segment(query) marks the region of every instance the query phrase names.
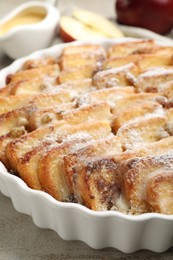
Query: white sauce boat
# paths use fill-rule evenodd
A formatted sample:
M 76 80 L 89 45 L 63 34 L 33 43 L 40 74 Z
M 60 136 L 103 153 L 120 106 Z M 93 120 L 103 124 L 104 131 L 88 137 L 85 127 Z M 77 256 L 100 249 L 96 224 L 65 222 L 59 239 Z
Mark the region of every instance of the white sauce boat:
M 5 17 L 0 20 L 0 44 L 3 51 L 9 56 L 14 59 L 27 55 L 34 51 L 48 47 L 51 43 L 56 32 L 57 26 L 59 22 L 60 15 L 57 9 L 52 5 L 48 3 L 42 2 L 34 2 L 25 3 L 16 8 Z

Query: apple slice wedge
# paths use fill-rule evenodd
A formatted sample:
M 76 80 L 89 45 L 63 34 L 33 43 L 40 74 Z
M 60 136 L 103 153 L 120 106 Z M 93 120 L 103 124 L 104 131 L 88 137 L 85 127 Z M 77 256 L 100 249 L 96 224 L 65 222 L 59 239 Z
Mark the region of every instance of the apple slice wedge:
M 76 40 L 81 40 L 96 39 L 103 38 L 104 36 L 104 35 L 97 31 L 89 27 L 73 18 L 69 16 L 62 16 L 60 20 L 60 35 L 64 42 L 70 42 Z
M 76 18 L 77 20 L 94 30 L 101 34 L 105 37 L 110 38 L 117 38 L 124 37 L 124 36 L 120 29 L 113 23 L 104 17 L 98 14 L 82 9 L 77 9 L 73 11 L 72 16 Z

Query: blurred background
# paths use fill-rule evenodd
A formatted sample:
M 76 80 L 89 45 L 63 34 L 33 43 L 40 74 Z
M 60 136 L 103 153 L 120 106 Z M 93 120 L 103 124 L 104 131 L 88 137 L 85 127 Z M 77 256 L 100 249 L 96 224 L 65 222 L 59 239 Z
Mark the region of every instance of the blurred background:
M 116 22 L 115 2 L 119 5 L 119 9 L 117 9 L 118 22 L 120 22 L 118 25 L 126 37 L 149 38 L 171 43 L 169 38 L 173 38 L 173 30 L 171 31 L 172 26 L 173 22 L 173 0 L 167 0 L 167 2 L 162 1 L 158 0 L 142 1 L 130 0 L 132 1 L 116 0 L 35 0 L 41 2 L 48 2 L 55 6 L 59 10 L 60 14 L 70 15 L 68 11 L 70 11 L 74 8 L 71 7 L 76 7 L 85 9 L 99 14 L 109 19 L 113 22 Z M 27 2 L 31 2 L 33 0 L 6 0 L 4 1 L 0 0 L 0 19 L 10 12 L 18 6 L 22 4 Z M 3 54 L 1 46 L 0 47 L 0 68 L 10 64 L 11 60 Z M 58 44 L 56 43 L 62 42 L 63 36 L 62 39 L 58 36 L 58 32 L 51 45 Z M 162 34 L 168 37 L 164 37 L 159 34 Z M 170 23 L 169 19 L 171 19 L 171 28 Z M 157 34 L 153 34 L 153 32 L 157 32 Z M 169 3 L 166 8 L 166 3 Z M 146 28 L 141 30 L 141 27 Z M 153 31 L 145 30 L 149 29 Z M 126 9 L 127 5 L 129 7 Z M 140 8 L 140 12 L 138 11 Z
M 115 15 L 115 0 L 56 0 L 38 0 L 36 1 L 47 2 L 54 4 L 56 4 L 60 11 L 67 7 L 68 6 L 72 5 L 76 5 L 83 8 L 99 13 L 109 18 L 113 18 Z M 17 6 L 25 2 L 32 2 L 28 0 L 7 0 L 3 1 L 1 0 L 0 3 L 0 17 L 4 16 L 6 14 Z
M 35 0 L 37 1 L 44 2 L 48 2 L 54 5 L 59 9 L 60 13 L 61 13 L 68 8 L 75 5 L 76 6 L 93 11 L 102 15 L 108 18 L 113 18 L 114 20 L 115 14 L 115 0 Z M 15 8 L 20 5 L 26 2 L 31 2 L 31 0 L 6 0 L 4 1 L 0 0 L 0 19 L 3 17 Z M 12 60 L 2 52 L 1 45 L 0 48 L 0 69 L 8 65 L 12 62 Z M 52 44 L 56 44 L 58 41 L 59 43 L 58 35 Z

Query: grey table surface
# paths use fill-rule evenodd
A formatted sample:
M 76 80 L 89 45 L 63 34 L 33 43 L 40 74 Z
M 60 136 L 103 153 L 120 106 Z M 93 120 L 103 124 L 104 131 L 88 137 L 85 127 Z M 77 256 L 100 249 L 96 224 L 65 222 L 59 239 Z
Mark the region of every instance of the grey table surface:
M 101 250 L 96 250 L 92 249 L 82 242 L 76 241 L 71 241 L 71 242 L 62 240 L 56 232 L 46 229 L 41 229 L 34 225 L 31 217 L 17 212 L 14 208 L 10 199 L 4 196 L 0 192 L 0 260 L 37 260 L 42 259 L 48 260 L 59 259 L 63 260 L 78 259 L 88 260 L 90 259 L 97 260 L 125 259 L 139 259 L 143 260 L 150 259 L 162 259 L 169 260 L 173 259 L 173 248 L 169 249 L 166 253 L 159 254 L 144 250 L 131 254 L 125 254 L 115 249 L 109 248 Z M 114 15 L 114 0 L 99 0 L 95 1 L 91 0 L 72 0 L 74 1 L 67 0 L 59 1 L 59 7 L 63 7 L 66 4 L 73 3 L 92 10 L 97 11 L 107 16 L 111 16 Z M 27 1 L 21 0 L 0 0 L 0 18 L 19 4 Z M 13 62 L 8 57 L 3 54 L 0 49 L 0 69 Z

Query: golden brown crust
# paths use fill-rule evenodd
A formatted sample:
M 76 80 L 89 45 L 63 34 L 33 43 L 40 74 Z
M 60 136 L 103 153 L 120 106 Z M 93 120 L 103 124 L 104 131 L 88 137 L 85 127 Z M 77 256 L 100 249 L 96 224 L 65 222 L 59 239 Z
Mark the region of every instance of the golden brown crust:
M 53 65 L 50 65 L 39 68 L 34 69 L 30 70 L 19 71 L 14 74 L 12 74 L 8 75 L 6 80 L 6 84 L 13 83 L 15 83 L 24 79 L 37 78 L 53 77 L 57 77 L 59 74 L 59 65 L 57 64 Z
M 14 109 L 20 108 L 24 106 L 32 100 L 32 96 L 25 94 L 23 95 L 16 96 L 12 96 L 4 97 L 0 98 L 0 115 L 8 112 Z
M 94 86 L 95 84 L 98 89 L 102 88 L 106 88 L 118 86 L 129 86 L 133 84 L 136 79 L 137 75 L 139 74 L 139 70 L 137 66 L 135 64 L 131 63 L 128 64 L 117 68 L 113 68 L 97 72 L 93 78 Z
M 70 110 L 74 109 L 74 104 L 71 102 L 67 102 L 69 103 L 63 103 L 59 105 L 53 106 L 48 107 L 45 105 L 46 108 L 42 107 L 41 108 L 35 107 L 36 104 L 34 104 L 34 106 L 35 108 L 29 118 L 29 122 L 30 128 L 32 131 L 45 126 L 49 124 L 54 124 L 58 121 L 63 119 L 62 115 L 65 111 L 67 112 Z
M 47 106 L 48 103 L 50 105 L 48 106 L 53 106 L 67 102 L 68 102 L 72 101 L 73 97 L 73 93 L 70 91 L 61 89 L 60 91 L 54 94 L 48 93 L 42 93 L 38 95 L 32 95 L 24 94 L 13 96 L 4 97 L 0 98 L 0 115 L 6 113 L 15 109 L 18 109 L 26 106 L 31 105 L 38 107 L 43 107 Z
M 61 72 L 58 78 L 58 82 L 61 84 L 62 83 L 69 82 L 67 81 L 81 80 L 89 78 L 92 78 L 95 73 L 99 70 L 99 68 L 97 64 L 93 65 L 85 65 L 81 67 L 80 66 L 80 70 L 77 68 L 71 68 L 61 71 Z
M 173 49 L 172 47 L 168 47 L 160 46 L 156 45 L 154 40 L 139 40 L 137 41 L 127 42 L 113 45 L 109 48 L 108 53 L 108 57 L 125 57 L 129 55 L 134 55 L 139 54 L 143 55 L 144 54 L 164 54 L 162 55 L 168 54 L 172 55 L 173 53 Z
M 77 99 L 77 106 L 81 106 L 87 104 L 99 102 L 106 102 L 113 108 L 119 100 L 134 93 L 134 88 L 132 87 L 124 87 L 126 88 L 118 87 L 112 87 L 112 88 L 96 90 L 83 95 Z
M 39 68 L 49 65 L 57 64 L 57 59 L 53 57 L 47 57 L 38 59 L 31 60 L 33 59 L 29 60 L 28 60 L 23 64 L 22 69 L 22 70 L 26 70 L 31 69 Z
M 139 102 L 141 101 L 132 102 L 131 104 L 127 105 L 128 104 L 124 102 L 122 105 L 122 107 L 119 111 L 118 107 L 115 111 L 115 107 L 113 112 L 118 111 L 113 115 L 112 124 L 112 129 L 115 134 L 119 128 L 133 120 L 134 121 L 139 119 L 144 116 L 151 116 L 149 115 L 160 113 L 160 114 L 164 112 L 163 111 L 161 104 L 160 106 L 157 102 L 148 101 L 146 98 L 145 104 L 143 101 Z M 123 110 L 123 104 L 125 104 L 125 108 Z
M 173 108 L 171 108 L 167 110 L 166 113 L 167 124 L 166 125 L 167 131 L 171 134 L 169 135 L 173 135 Z
M 58 145 L 53 147 L 46 151 L 40 160 L 38 165 L 37 172 L 42 189 L 47 192 L 51 195 L 58 200 L 63 201 L 68 200 L 68 198 L 71 194 L 67 186 L 65 179 L 64 172 L 63 157 L 71 151 L 77 146 L 78 147 L 82 146 L 84 143 L 91 139 L 90 137 L 84 137 L 79 140 L 79 138 L 68 141 L 64 141 L 64 142 Z
M 140 158 L 129 159 L 128 161 L 121 165 L 121 174 L 123 174 L 123 185 L 124 193 L 129 204 L 131 211 L 136 214 L 147 212 L 151 211 L 150 207 L 154 207 L 154 197 L 151 193 L 147 195 L 146 192 L 148 193 L 152 186 L 157 184 L 160 187 L 157 187 L 156 194 L 160 190 L 160 194 L 166 197 L 166 198 L 170 196 L 169 192 L 164 195 L 164 186 L 162 186 L 162 183 L 167 183 L 167 172 L 171 170 L 172 172 L 173 163 L 173 159 L 172 154 L 167 155 L 152 156 Z M 154 210 L 158 212 L 162 213 L 162 209 L 158 210 L 157 205 L 156 205 Z M 159 182 L 157 178 L 161 174 L 163 179 L 159 178 Z M 155 198 L 157 204 L 157 195 Z M 172 186 L 172 182 L 168 184 Z M 146 199 L 148 195 L 149 199 Z M 169 206 L 169 204 L 166 205 Z M 165 173 L 165 178 L 164 176 Z
M 139 74 L 136 81 L 135 80 L 135 85 L 139 92 L 164 92 L 164 85 L 165 83 L 173 80 L 173 67 L 171 66 L 166 66 L 156 67 L 157 66 L 150 68 L 146 69 L 143 73 Z
M 6 97 L 10 95 L 11 91 L 11 85 L 9 85 L 11 84 L 7 85 L 2 88 L 0 88 L 0 99 L 2 97 Z
M 130 122 L 126 124 L 119 129 L 117 133 L 117 136 L 121 139 L 122 145 L 125 150 L 128 149 L 132 150 L 132 149 L 141 147 L 146 144 L 158 141 L 164 138 L 169 136 L 169 134 L 166 129 L 166 121 L 165 117 L 161 116 L 153 115 L 150 118 L 150 116 L 138 119 L 136 122 Z
M 55 125 L 51 126 L 47 126 L 43 128 L 38 129 L 30 133 L 25 136 L 15 140 L 7 145 L 6 150 L 6 155 L 10 163 L 11 168 L 15 171 L 16 171 L 18 162 L 18 158 L 19 158 L 25 153 L 31 150 L 33 148 L 31 147 L 37 146 L 46 135 L 50 135 L 50 136 L 55 132 L 53 131 L 58 131 L 59 128 L 66 124 L 64 121 L 60 121 Z
M 96 210 L 109 210 L 115 207 L 118 209 L 118 205 L 116 205 L 118 199 L 121 193 L 122 185 L 122 178 L 121 173 L 119 169 L 120 162 L 134 156 L 134 153 L 125 154 L 119 153 L 120 154 L 115 154 L 107 156 L 102 156 L 87 158 L 83 158 L 77 162 L 74 166 L 73 181 L 74 193 L 78 200 L 85 205 L 91 209 Z
M 60 60 L 60 66 L 63 71 L 72 67 L 79 67 L 87 65 L 99 65 L 100 67 L 102 66 L 102 62 L 104 61 L 106 57 L 106 53 L 103 47 L 102 47 L 98 45 L 86 45 L 82 47 L 80 51 L 78 47 L 74 46 L 71 47 L 71 51 L 70 48 L 65 48 L 63 51 L 62 56 Z
M 173 168 L 170 170 L 165 170 L 158 172 L 152 176 L 147 180 L 146 187 L 146 200 L 148 203 L 152 212 L 158 212 L 164 214 L 173 214 Z
M 123 57 L 115 57 L 106 59 L 103 63 L 103 68 L 104 70 L 114 68 L 120 67 L 126 65 L 130 63 L 135 63 L 141 59 L 142 58 L 141 55 L 137 54 L 135 55 L 131 55 Z
M 105 56 L 106 55 L 105 51 L 103 47 L 99 45 L 89 44 L 83 44 L 85 45 L 76 46 L 72 46 L 64 47 L 63 51 L 62 52 L 62 57 L 70 55 L 77 55 L 90 54 L 95 56 L 99 56 L 100 54 Z
M 74 169 L 78 163 L 79 162 L 84 160 L 89 159 L 96 156 L 101 156 L 110 154 L 121 153 L 122 151 L 121 144 L 120 140 L 116 137 L 112 135 L 104 139 L 100 139 L 95 141 L 87 142 L 84 147 L 75 150 L 68 154 L 69 155 L 64 156 L 64 172 L 69 190 L 73 195 L 74 191 L 74 188 L 73 177 L 75 173 Z

